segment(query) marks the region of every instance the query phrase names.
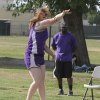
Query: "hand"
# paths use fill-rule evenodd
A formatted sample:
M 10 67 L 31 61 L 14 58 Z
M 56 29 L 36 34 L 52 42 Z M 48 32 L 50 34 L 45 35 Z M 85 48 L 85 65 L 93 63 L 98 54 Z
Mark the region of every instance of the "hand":
M 68 10 L 64 10 L 63 13 L 66 14 L 71 14 L 72 12 L 71 13 L 69 8 Z

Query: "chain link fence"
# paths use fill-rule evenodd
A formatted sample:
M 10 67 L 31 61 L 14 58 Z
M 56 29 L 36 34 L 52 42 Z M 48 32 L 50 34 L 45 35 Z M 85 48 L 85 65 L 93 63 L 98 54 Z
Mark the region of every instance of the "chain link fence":
M 16 25 L 11 25 L 10 30 L 10 35 L 28 35 L 29 33 L 28 25 L 23 24 L 20 24 Z M 56 24 L 55 24 L 51 26 L 51 33 L 54 34 L 59 31 L 59 29 L 60 23 Z M 50 27 L 49 26 L 48 31 L 50 31 Z

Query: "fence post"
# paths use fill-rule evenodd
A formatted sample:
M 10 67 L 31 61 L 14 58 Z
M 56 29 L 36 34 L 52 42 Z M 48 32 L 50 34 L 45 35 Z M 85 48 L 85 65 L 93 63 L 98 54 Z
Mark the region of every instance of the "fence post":
M 50 26 L 49 31 L 49 47 L 50 49 L 51 41 L 51 32 L 52 26 Z M 50 59 L 50 57 L 48 53 L 48 62 Z

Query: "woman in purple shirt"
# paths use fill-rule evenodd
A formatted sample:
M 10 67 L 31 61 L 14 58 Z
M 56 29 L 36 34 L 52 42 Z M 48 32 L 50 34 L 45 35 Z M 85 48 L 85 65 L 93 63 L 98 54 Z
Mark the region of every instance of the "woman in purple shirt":
M 61 13 L 57 15 L 53 18 L 46 19 L 47 15 L 48 15 L 49 11 L 47 7 L 46 7 L 39 9 L 30 21 L 29 26 L 30 31 L 29 34 L 29 38 L 28 43 L 25 54 L 24 58 L 26 66 L 26 67 L 29 71 L 29 73 L 33 81 L 30 86 L 27 94 L 26 100 L 31 100 L 32 98 L 32 97 L 36 91 L 37 89 L 40 97 L 40 100 L 46 100 L 45 95 L 45 90 L 44 83 L 45 77 L 45 73 L 44 56 L 44 51 L 51 55 L 53 58 L 54 56 L 54 55 L 51 50 L 50 50 L 46 44 L 46 41 L 48 37 L 48 34 L 47 27 L 53 24 L 61 19 L 62 19 L 65 14 L 70 14 L 70 11 L 69 10 L 65 10 Z
M 54 73 L 57 78 L 58 82 L 59 90 L 58 95 L 60 95 L 64 94 L 62 84 L 62 78 L 67 78 L 69 90 L 68 94 L 69 96 L 73 95 L 72 86 L 73 82 L 72 75 L 72 59 L 73 53 L 75 50 L 77 46 L 76 40 L 73 35 L 69 32 L 67 32 L 67 27 L 64 23 L 61 28 L 61 32 L 58 32 L 58 33 L 54 35 L 52 43 L 52 47 L 54 51 L 55 49 L 56 61 L 56 66 L 54 70 Z

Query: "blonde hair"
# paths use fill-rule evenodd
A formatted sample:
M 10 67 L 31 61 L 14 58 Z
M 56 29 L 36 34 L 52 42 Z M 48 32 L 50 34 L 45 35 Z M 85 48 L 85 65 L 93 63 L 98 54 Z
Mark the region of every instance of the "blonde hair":
M 46 16 L 50 15 L 49 9 L 46 5 L 45 7 L 43 7 L 37 10 L 34 15 L 29 21 L 29 28 L 30 28 L 34 25 L 35 25 L 37 21 L 38 23 L 39 19 L 39 14 L 40 16 L 41 12 L 43 12 L 47 15 Z

